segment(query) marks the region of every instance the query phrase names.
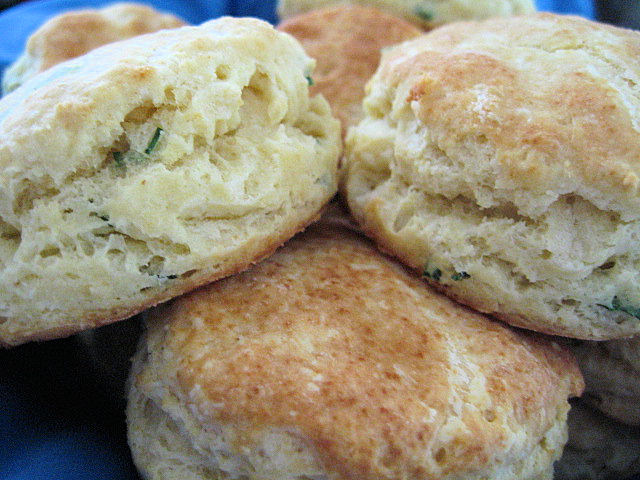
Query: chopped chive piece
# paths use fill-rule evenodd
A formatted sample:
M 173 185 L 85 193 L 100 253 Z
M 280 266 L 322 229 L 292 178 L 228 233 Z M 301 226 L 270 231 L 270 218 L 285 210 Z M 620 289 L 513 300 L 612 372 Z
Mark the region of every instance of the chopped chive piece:
M 163 131 L 160 127 L 156 128 L 156 129 L 152 138 L 144 152 L 148 155 L 153 151 L 156 146 Z
M 620 311 L 628 314 L 636 318 L 640 319 L 640 308 L 636 308 L 627 305 L 623 305 L 618 296 L 614 296 L 611 302 L 610 306 L 602 304 L 596 304 L 610 311 Z
M 128 164 L 143 164 L 150 160 L 149 156 L 156 147 L 159 140 L 163 132 L 164 129 L 157 127 L 152 137 L 143 153 L 132 149 L 125 152 L 113 151 L 112 154 L 116 167 L 122 170 L 118 172 L 121 175 L 126 169 Z
M 112 152 L 114 160 L 117 166 L 120 167 L 124 166 L 124 156 L 122 152 L 119 152 L 115 151 L 113 152 Z
M 423 277 L 431 279 L 435 281 L 439 281 L 442 275 L 442 271 L 439 268 L 431 266 L 429 262 L 427 262 L 424 267 L 423 272 Z
M 314 81 L 310 74 L 305 76 L 305 77 L 307 81 L 309 86 L 313 86 L 314 85 Z
M 176 274 L 165 275 L 159 274 L 153 274 L 147 271 L 146 273 L 147 273 L 150 275 L 155 275 L 155 278 L 156 276 L 158 280 L 163 281 L 172 280 L 178 278 L 178 275 Z
M 106 222 L 110 221 L 109 220 L 109 216 L 105 215 L 99 215 L 99 218 Z
M 433 20 L 434 16 L 432 12 L 428 10 L 424 7 L 419 5 L 420 6 L 415 7 L 414 12 L 420 19 L 427 22 Z
M 461 272 L 457 272 L 451 276 L 451 279 L 455 281 L 458 281 L 470 278 L 470 276 L 467 272 L 463 271 Z

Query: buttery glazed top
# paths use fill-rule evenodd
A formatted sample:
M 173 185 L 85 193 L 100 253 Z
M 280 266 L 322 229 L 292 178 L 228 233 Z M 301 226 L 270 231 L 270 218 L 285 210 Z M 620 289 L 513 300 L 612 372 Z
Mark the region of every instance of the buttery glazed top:
M 269 427 L 292 432 L 315 451 L 327 470 L 343 478 L 365 479 L 394 478 L 439 478 L 451 473 L 474 472 L 517 460 L 516 456 L 529 453 L 555 421 L 558 410 L 568 396 L 579 394 L 584 386 L 573 358 L 563 349 L 542 337 L 515 331 L 457 304 L 436 293 L 377 252 L 370 244 L 348 232 L 315 228 L 293 240 L 273 256 L 244 273 L 210 285 L 153 311 L 149 335 L 163 349 L 154 356 L 162 362 L 158 367 L 176 395 L 196 409 L 203 425 L 221 422 L 251 426 L 239 443 L 251 442 L 251 435 Z
M 410 110 L 428 130 L 439 147 L 446 152 L 459 150 L 463 145 L 494 148 L 496 163 L 489 165 L 497 194 L 503 189 L 515 194 L 514 204 L 525 212 L 541 212 L 562 194 L 574 193 L 590 201 L 599 208 L 617 211 L 626 219 L 640 217 L 639 176 L 640 172 L 640 33 L 604 25 L 579 18 L 542 13 L 532 15 L 447 25 L 384 53 L 378 76 L 369 84 L 369 91 L 387 91 L 393 106 L 389 115 L 395 122 Z

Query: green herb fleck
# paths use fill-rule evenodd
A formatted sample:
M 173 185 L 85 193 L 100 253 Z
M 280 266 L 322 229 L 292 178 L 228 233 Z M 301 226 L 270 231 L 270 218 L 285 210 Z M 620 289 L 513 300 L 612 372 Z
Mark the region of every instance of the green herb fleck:
M 640 308 L 629 306 L 631 305 L 624 305 L 621 301 L 618 296 L 614 296 L 611 302 L 610 306 L 602 304 L 597 304 L 597 305 L 605 308 L 610 311 L 620 311 L 628 314 L 636 318 L 640 319 Z
M 423 277 L 431 279 L 435 281 L 439 281 L 442 275 L 442 271 L 438 268 L 437 267 L 433 267 L 429 262 L 427 262 L 424 267 L 423 272 Z
M 307 81 L 309 86 L 313 86 L 314 85 L 314 81 L 310 74 L 305 76 L 305 77 Z
M 114 160 L 116 164 L 116 166 L 120 167 L 124 167 L 124 154 L 121 152 L 115 151 L 113 152 L 112 152 Z
M 156 129 L 152 138 L 144 152 L 144 153 L 148 155 L 153 151 L 156 146 L 163 131 L 160 127 L 156 128 Z
M 414 12 L 420 19 L 426 22 L 432 21 L 434 17 L 433 13 L 424 7 L 424 6 L 419 5 L 415 7 Z
M 629 305 L 623 305 L 615 295 L 612 301 L 612 306 L 614 310 L 618 310 L 626 313 L 636 318 L 640 319 L 640 308 L 636 307 L 633 307 Z
M 135 150 L 129 150 L 125 152 L 113 151 L 112 154 L 116 167 L 120 169 L 126 169 L 127 164 L 140 164 L 149 160 L 149 156 L 156 147 L 163 131 L 160 127 L 156 129 L 152 137 L 143 153 Z M 120 171 L 121 175 L 124 172 Z
M 178 278 L 178 275 L 174 274 L 166 275 L 158 274 L 154 274 L 147 272 L 149 275 L 154 275 L 159 281 L 164 282 Z
M 106 215 L 98 215 L 99 218 L 106 222 L 110 221 L 109 220 L 109 217 Z
M 470 276 L 467 272 L 463 271 L 459 272 L 457 272 L 451 276 L 451 279 L 455 281 L 459 281 L 470 278 Z

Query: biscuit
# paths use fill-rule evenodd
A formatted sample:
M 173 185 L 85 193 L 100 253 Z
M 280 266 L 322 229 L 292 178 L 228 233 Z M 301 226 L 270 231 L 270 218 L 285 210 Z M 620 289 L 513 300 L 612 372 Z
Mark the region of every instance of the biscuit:
M 182 26 L 186 23 L 173 15 L 159 12 L 152 8 L 141 4 L 131 3 L 116 3 L 100 9 L 75 10 L 61 14 L 52 18 L 45 23 L 28 38 L 25 51 L 16 61 L 5 70 L 2 81 L 2 90 L 5 95 L 15 89 L 31 77 L 57 64 L 84 54 L 100 46 L 146 33 Z
M 567 397 L 581 393 L 582 379 L 571 353 L 545 337 L 512 329 L 449 300 L 425 286 L 422 281 L 379 253 L 374 246 L 350 231 L 322 223 L 314 225 L 270 257 L 244 273 L 216 282 L 146 313 L 148 330 L 136 356 L 130 379 L 128 410 L 129 441 L 135 461 L 145 479 L 245 478 L 254 479 L 312 478 L 373 480 L 406 478 L 427 479 L 551 479 L 553 461 L 559 458 L 566 438 Z
M 314 63 L 293 38 L 258 20 L 222 18 L 198 26 L 158 32 L 107 45 L 41 73 L 0 101 L 0 344 L 13 345 L 33 339 L 53 338 L 124 318 L 202 284 L 244 269 L 269 253 L 316 218 L 337 189 L 337 161 L 341 151 L 340 128 L 323 97 L 309 98 L 306 76 L 310 75 Z
M 547 333 L 586 339 L 613 339 L 640 333 L 640 197 L 639 193 L 640 157 L 640 101 L 635 85 L 640 84 L 640 33 L 599 24 L 584 19 L 548 14 L 535 15 L 447 25 L 386 51 L 364 99 L 365 118 L 347 135 L 342 188 L 352 212 L 363 228 L 385 250 L 421 272 L 430 283 L 457 300 L 515 325 Z
M 335 5 L 295 16 L 286 20 L 279 25 L 278 29 L 293 35 L 303 46 L 308 54 L 318 62 L 312 80 L 311 93 L 321 93 L 330 104 L 334 113 L 341 121 L 344 134 L 349 127 L 359 122 L 362 116 L 362 100 L 364 96 L 364 86 L 374 73 L 379 63 L 381 49 L 417 36 L 422 32 L 418 28 L 403 20 L 373 8 L 354 5 Z
M 634 475 L 640 474 L 640 429 L 625 425 L 608 418 L 580 401 L 576 400 L 572 404 L 568 417 L 569 438 L 561 459 L 556 463 L 555 468 L 554 480 L 612 480 L 629 479 Z
M 426 29 L 461 20 L 478 20 L 496 16 L 505 16 L 525 14 L 536 11 L 533 0 L 353 0 L 349 1 L 329 0 L 279 0 L 277 8 L 278 15 L 284 19 L 305 12 L 333 4 L 344 3 L 352 3 L 375 7 L 406 19 Z
M 591 342 L 587 341 L 576 343 L 571 347 L 574 352 L 584 376 L 586 385 L 584 401 L 597 408 L 610 417 L 631 425 L 640 426 L 640 336 L 629 339 L 624 339 L 601 342 Z

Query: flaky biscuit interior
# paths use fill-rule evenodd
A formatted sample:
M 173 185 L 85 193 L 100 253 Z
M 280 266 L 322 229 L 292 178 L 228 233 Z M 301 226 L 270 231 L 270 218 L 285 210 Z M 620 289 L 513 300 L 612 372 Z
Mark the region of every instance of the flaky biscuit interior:
M 106 46 L 41 73 L 0 101 L 0 343 L 15 344 L 31 339 L 54 337 L 123 318 L 206 282 L 241 270 L 269 253 L 318 216 L 320 209 L 335 194 L 337 161 L 341 146 L 339 126 L 322 97 L 309 98 L 307 77 L 314 65 L 295 40 L 259 20 L 222 18 L 199 26 L 158 32 Z
M 364 120 L 351 130 L 347 140 L 344 191 L 354 216 L 381 247 L 423 273 L 433 285 L 462 302 L 514 324 L 543 332 L 580 338 L 611 339 L 640 332 L 640 161 L 639 125 L 640 98 L 634 85 L 640 84 L 640 34 L 571 17 L 548 14 L 446 25 L 385 53 L 381 66 L 368 86 Z

